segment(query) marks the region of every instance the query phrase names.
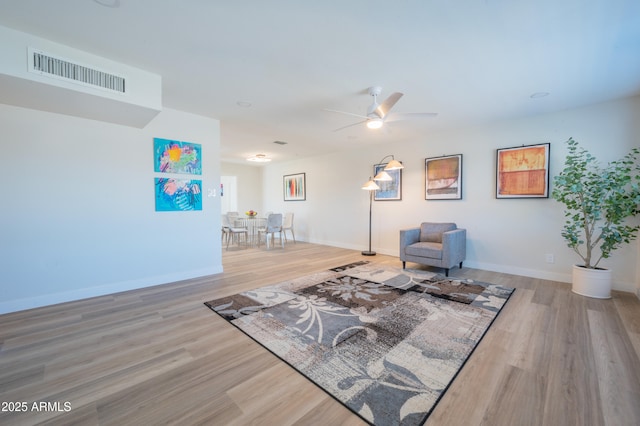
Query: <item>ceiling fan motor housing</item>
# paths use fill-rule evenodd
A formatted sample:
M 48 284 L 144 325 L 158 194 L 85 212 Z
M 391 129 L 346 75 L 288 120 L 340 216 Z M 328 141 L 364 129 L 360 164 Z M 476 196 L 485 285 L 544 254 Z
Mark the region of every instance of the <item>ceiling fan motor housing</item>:
M 368 108 L 367 112 L 367 116 L 371 118 L 381 118 L 376 111 L 379 105 L 377 101 L 377 96 L 381 95 L 382 88 L 379 86 L 373 86 L 368 89 L 369 93 L 373 98 L 373 102 Z

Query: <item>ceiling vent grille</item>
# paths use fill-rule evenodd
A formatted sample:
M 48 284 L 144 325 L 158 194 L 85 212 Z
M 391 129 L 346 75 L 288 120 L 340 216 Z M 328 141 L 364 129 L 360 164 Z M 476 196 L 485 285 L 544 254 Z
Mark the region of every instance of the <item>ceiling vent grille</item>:
M 55 57 L 36 50 L 29 49 L 30 61 L 29 71 L 85 85 L 123 94 L 126 93 L 126 82 L 125 78 L 65 60 L 65 59 Z

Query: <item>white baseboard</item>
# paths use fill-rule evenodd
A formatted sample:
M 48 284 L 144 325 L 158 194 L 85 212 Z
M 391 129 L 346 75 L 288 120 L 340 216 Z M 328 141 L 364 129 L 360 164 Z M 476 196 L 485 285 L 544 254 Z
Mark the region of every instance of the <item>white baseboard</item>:
M 160 276 L 153 276 L 140 279 L 112 283 L 105 285 L 43 295 L 4 302 L 0 302 L 0 314 L 3 314 L 20 311 L 46 306 L 106 295 L 158 285 L 194 278 L 221 273 L 223 272 L 222 265 Z
M 465 261 L 463 265 L 471 268 L 497 272 L 522 276 L 547 280 L 569 283 L 573 280 L 570 272 L 565 274 L 547 271 L 515 267 L 508 265 L 503 265 L 480 262 L 469 261 Z

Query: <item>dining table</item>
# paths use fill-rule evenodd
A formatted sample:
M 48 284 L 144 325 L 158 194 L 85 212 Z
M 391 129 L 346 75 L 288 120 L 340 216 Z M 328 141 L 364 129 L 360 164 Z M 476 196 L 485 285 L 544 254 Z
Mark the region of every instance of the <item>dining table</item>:
M 267 219 L 266 217 L 251 216 L 253 217 L 238 217 L 234 219 L 234 227 L 247 228 L 247 243 L 251 245 L 258 245 L 259 241 L 258 229 L 266 227 Z

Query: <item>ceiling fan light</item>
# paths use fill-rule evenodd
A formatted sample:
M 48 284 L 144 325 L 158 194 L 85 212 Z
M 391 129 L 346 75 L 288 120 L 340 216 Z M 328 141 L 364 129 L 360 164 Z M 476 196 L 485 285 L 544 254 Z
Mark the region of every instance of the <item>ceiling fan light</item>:
M 374 118 L 376 119 L 369 119 L 366 124 L 369 129 L 378 129 L 382 127 L 383 126 L 383 122 L 382 119 L 378 118 Z

